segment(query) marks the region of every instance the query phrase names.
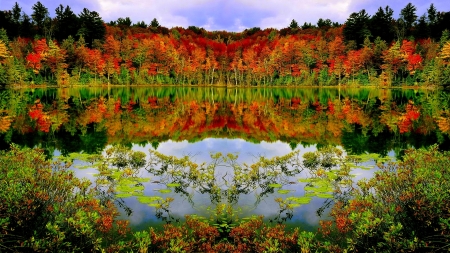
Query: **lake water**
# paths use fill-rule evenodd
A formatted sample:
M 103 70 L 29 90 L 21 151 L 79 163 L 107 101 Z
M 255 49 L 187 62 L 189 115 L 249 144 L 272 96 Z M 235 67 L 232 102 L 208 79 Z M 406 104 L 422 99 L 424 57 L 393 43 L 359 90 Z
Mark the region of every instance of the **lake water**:
M 118 199 L 133 212 L 122 217 L 129 219 L 134 229 L 140 229 L 182 219 L 187 214 L 196 214 L 207 217 L 221 204 L 232 205 L 240 218 L 262 214 L 268 222 L 284 222 L 290 227 L 300 226 L 307 230 L 315 230 L 319 219 L 326 218 L 326 210 L 321 218 L 315 213 L 329 198 L 313 196 L 308 204 L 300 204 L 291 209 L 284 209 L 276 199 L 287 199 L 305 196 L 305 183 L 300 180 L 308 177 L 308 172 L 284 173 L 279 167 L 264 172 L 267 179 L 259 178 L 251 183 L 236 178 L 236 165 L 243 166 L 257 163 L 262 157 L 271 158 L 297 152 L 301 160 L 303 154 L 330 146 L 338 147 L 348 154 L 362 154 L 375 153 L 382 157 L 400 158 L 405 149 L 411 147 L 425 147 L 438 143 L 441 149 L 449 150 L 450 123 L 448 109 L 450 105 L 450 96 L 443 92 L 431 90 L 319 89 L 292 89 L 166 88 L 83 88 L 16 90 L 1 90 L 0 145 L 4 150 L 12 143 L 31 147 L 36 146 L 43 147 L 49 157 L 65 156 L 77 157 L 76 154 L 105 154 L 107 148 L 120 146 L 129 150 L 145 152 L 149 163 L 150 149 L 164 155 L 179 157 L 187 156 L 197 164 L 216 162 L 212 180 L 186 178 L 189 173 L 186 166 L 174 167 L 175 173 L 152 174 L 164 164 L 139 168 L 134 175 L 146 179 L 135 184 L 140 193 Z M 74 170 L 77 176 L 86 177 L 94 181 L 99 176 L 96 167 L 79 159 L 74 161 Z M 353 169 L 354 181 L 371 176 L 377 168 L 373 160 L 360 165 L 366 169 Z M 235 160 L 215 160 L 210 156 L 217 153 L 238 155 Z M 156 208 L 156 204 L 168 198 L 174 199 L 163 208 Z M 142 196 L 156 197 L 154 202 L 142 201 Z M 288 166 L 288 170 L 295 170 L 296 166 Z M 229 190 L 234 188 L 241 189 L 234 192 Z

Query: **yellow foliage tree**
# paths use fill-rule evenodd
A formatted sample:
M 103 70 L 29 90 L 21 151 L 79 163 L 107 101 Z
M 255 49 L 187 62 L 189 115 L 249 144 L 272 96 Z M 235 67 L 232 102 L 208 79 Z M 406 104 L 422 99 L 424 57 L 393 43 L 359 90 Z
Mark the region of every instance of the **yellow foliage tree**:
M 0 63 L 2 63 L 4 59 L 8 58 L 9 57 L 9 53 L 7 48 L 4 42 L 0 40 Z
M 442 58 L 445 62 L 446 64 L 450 64 L 450 42 L 447 42 L 443 47 L 440 54 L 440 58 Z

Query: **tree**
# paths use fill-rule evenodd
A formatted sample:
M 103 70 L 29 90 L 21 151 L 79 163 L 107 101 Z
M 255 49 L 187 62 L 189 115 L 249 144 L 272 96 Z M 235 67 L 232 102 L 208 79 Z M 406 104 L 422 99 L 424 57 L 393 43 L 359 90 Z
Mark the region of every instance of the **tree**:
M 12 25 L 11 12 L 9 11 L 0 11 L 0 28 L 2 28 L 8 31 L 8 32 L 10 31 L 13 24 Z
M 356 12 L 352 13 L 345 23 L 343 33 L 346 41 L 351 41 L 351 40 L 355 41 L 358 48 L 361 47 L 366 37 L 370 37 L 371 35 L 369 28 L 369 23 L 370 17 L 364 9 L 357 13 Z
M 321 18 L 320 17 L 317 23 L 317 26 L 320 28 L 328 28 L 332 27 L 333 24 L 331 20 L 329 19 L 325 19 L 325 20 Z
M 140 21 L 133 25 L 134 26 L 136 27 L 147 28 L 148 25 L 143 21 Z
M 32 18 L 36 24 L 37 25 L 38 33 L 38 34 L 42 35 L 43 33 L 44 27 L 44 23 L 47 18 L 49 18 L 49 14 L 48 10 L 42 3 L 38 1 L 32 8 L 33 10 Z
M 22 9 L 16 1 L 15 4 L 12 9 L 12 19 L 17 25 L 20 21 L 20 20 Z
M 30 38 L 34 36 L 33 26 L 32 21 L 28 15 L 24 13 L 23 12 L 22 18 L 22 22 L 20 26 L 20 30 L 19 32 L 20 36 L 22 36 L 26 38 Z
M 121 17 L 117 19 L 117 25 L 125 27 L 130 27 L 132 24 L 132 22 L 129 17 L 123 18 L 122 19 Z
M 302 26 L 301 28 L 304 30 L 307 29 L 316 27 L 310 23 L 305 22 Z
M 414 30 L 414 37 L 417 38 L 428 38 L 430 35 L 429 26 L 427 22 L 427 17 L 424 15 L 422 15 L 418 20 L 417 24 Z
M 293 19 L 290 24 L 289 27 L 289 28 L 294 29 L 298 29 L 299 27 L 298 23 L 296 23 L 298 22 L 294 20 L 296 19 Z
M 83 36 L 85 40 L 89 47 L 91 47 L 95 39 L 102 41 L 104 41 L 104 39 L 106 32 L 105 24 L 99 15 L 96 11 L 90 11 L 85 7 L 79 16 L 79 19 L 82 27 L 78 30 L 77 35 Z
M 3 62 L 3 60 L 7 58 L 8 56 L 9 58 L 9 54 L 8 49 L 5 44 L 6 43 L 1 40 L 0 41 L 0 67 Z
M 416 7 L 410 3 L 409 3 L 401 10 L 400 15 L 400 19 L 402 20 L 405 27 L 406 32 L 406 36 L 412 35 L 411 34 L 411 29 L 413 25 L 416 21 L 418 16 L 416 14 Z
M 13 38 L 18 36 L 19 34 L 20 21 L 21 13 L 22 9 L 17 2 L 16 2 L 12 9 L 11 16 L 12 20 L 12 26 L 10 31 L 10 36 L 13 37 Z
M 375 38 L 379 37 L 383 40 L 390 43 L 394 38 L 394 33 L 392 27 L 392 23 L 394 22 L 393 15 L 393 10 L 388 6 L 387 5 L 384 9 L 380 7 L 379 8 L 377 12 L 375 14 L 370 20 L 370 27 L 371 35 Z
M 151 21 L 150 26 L 150 27 L 155 28 L 161 27 L 160 26 L 160 25 L 157 19 L 155 18 Z
M 63 5 L 59 5 L 55 10 L 56 14 L 56 31 L 55 36 L 57 40 L 61 42 L 63 40 L 69 37 L 70 36 L 75 37 L 78 31 L 79 27 L 79 20 L 75 13 L 73 12 L 69 6 L 63 7 Z
M 435 8 L 433 3 L 432 2 L 430 6 L 427 10 L 428 17 L 428 21 L 429 25 L 432 25 L 436 23 L 437 21 L 437 12 L 436 8 Z

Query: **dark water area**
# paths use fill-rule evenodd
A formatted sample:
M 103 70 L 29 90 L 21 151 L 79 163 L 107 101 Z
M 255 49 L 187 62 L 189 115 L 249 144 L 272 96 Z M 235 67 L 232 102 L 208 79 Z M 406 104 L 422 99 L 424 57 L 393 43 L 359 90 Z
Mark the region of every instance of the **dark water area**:
M 289 228 L 299 226 L 307 230 L 315 230 L 319 218 L 315 212 L 328 201 L 327 195 L 320 197 L 311 197 L 307 204 L 300 204 L 291 209 L 283 209 L 283 201 L 306 196 L 305 183 L 300 180 L 306 176 L 304 171 L 294 173 L 295 166 L 291 164 L 285 172 L 279 167 L 265 171 L 268 180 L 258 180 L 258 184 L 240 188 L 236 174 L 239 166 L 255 164 L 261 157 L 270 158 L 287 155 L 294 151 L 300 157 L 307 152 L 314 152 L 328 146 L 339 147 L 345 154 L 356 155 L 374 153 L 382 157 L 400 159 L 405 149 L 426 147 L 436 144 L 443 150 L 450 150 L 450 94 L 436 90 L 345 89 L 330 88 L 318 89 L 280 89 L 189 88 L 149 88 L 121 87 L 117 88 L 81 88 L 6 90 L 0 90 L 0 149 L 7 149 L 12 142 L 20 146 L 41 147 L 49 158 L 61 157 L 74 157 L 74 171 L 77 176 L 90 178 L 93 182 L 99 177 L 97 168 L 81 159 L 77 160 L 76 154 L 104 154 L 107 148 L 119 146 L 129 150 L 142 152 L 149 156 L 152 150 L 164 155 L 181 158 L 187 156 L 197 164 L 211 164 L 216 160 L 215 170 L 201 173 L 213 175 L 211 179 L 188 179 L 188 166 L 173 167 L 175 172 L 141 168 L 136 171 L 136 175 L 147 180 L 138 181 L 139 194 L 127 194 L 123 184 L 118 184 L 118 198 L 133 212 L 128 218 L 135 230 L 179 220 L 187 214 L 195 214 L 208 217 L 223 203 L 232 205 L 238 216 L 264 215 L 267 222 L 285 222 Z M 366 169 L 356 168 L 352 171 L 355 180 L 371 176 L 376 167 L 373 160 L 360 165 Z M 211 155 L 219 152 L 224 155 L 214 160 Z M 222 159 L 232 153 L 236 158 Z M 168 208 L 155 208 L 162 203 Z M 232 192 L 233 187 L 240 190 Z

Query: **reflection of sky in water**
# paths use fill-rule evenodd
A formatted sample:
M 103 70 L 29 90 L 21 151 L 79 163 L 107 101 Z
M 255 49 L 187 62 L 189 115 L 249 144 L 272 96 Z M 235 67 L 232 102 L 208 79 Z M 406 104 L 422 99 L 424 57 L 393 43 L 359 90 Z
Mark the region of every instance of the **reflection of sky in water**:
M 197 163 L 208 162 L 211 160 L 210 153 L 220 152 L 224 154 L 230 153 L 239 154 L 238 163 L 244 163 L 251 164 L 257 161 L 258 157 L 262 155 L 269 158 L 276 156 L 282 156 L 287 154 L 292 151 L 288 144 L 279 141 L 271 143 L 263 142 L 258 144 L 250 143 L 240 139 L 216 139 L 210 138 L 194 143 L 190 143 L 186 141 L 179 142 L 169 141 L 162 143 L 158 146 L 157 151 L 166 155 L 172 155 L 177 157 L 181 157 L 187 155 L 193 156 L 192 160 Z M 285 198 L 291 196 L 303 196 L 305 183 L 298 183 L 285 185 L 282 189 L 293 190 L 288 194 L 278 194 L 275 190 L 275 194 L 270 194 L 255 205 L 256 198 L 254 192 L 247 195 L 241 195 L 238 202 L 243 211 L 239 214 L 240 218 L 252 215 L 263 215 L 267 220 L 279 214 L 279 206 L 274 199 L 278 197 Z M 197 214 L 205 216 L 209 216 L 206 207 L 211 204 L 209 195 L 197 193 L 193 195 L 194 207 L 183 197 L 176 193 L 161 194 L 156 190 L 167 188 L 164 184 L 150 183 L 158 178 L 151 178 L 149 183 L 145 183 L 145 195 L 152 196 L 159 195 L 164 198 L 171 197 L 175 199 L 170 206 L 170 210 L 172 215 L 177 218 L 182 218 L 187 214 Z M 151 226 L 157 226 L 164 223 L 155 217 L 155 208 L 139 203 L 134 197 L 124 199 L 127 206 L 133 210 L 131 217 L 127 217 L 132 227 L 136 229 L 145 229 Z M 288 222 L 287 226 L 299 226 L 303 229 L 310 230 L 315 230 L 319 220 L 326 217 L 318 217 L 316 213 L 317 209 L 324 203 L 325 199 L 314 198 L 311 203 L 295 208 L 293 212 L 293 218 Z M 93 169 L 75 170 L 76 177 L 85 177 L 93 180 L 96 171 Z M 368 178 L 372 175 L 373 170 L 369 170 L 355 169 L 352 174 L 356 175 L 355 179 Z M 306 152 L 317 150 L 314 146 L 306 147 L 299 146 L 295 149 L 300 151 L 300 157 Z M 148 154 L 148 150 L 153 149 L 150 144 L 143 147 L 135 144 L 132 149 L 142 151 Z M 221 176 L 232 169 L 224 167 L 219 167 L 218 170 L 224 170 L 217 173 Z M 144 170 L 141 175 L 148 177 L 148 173 Z M 290 180 L 297 182 L 297 177 Z

